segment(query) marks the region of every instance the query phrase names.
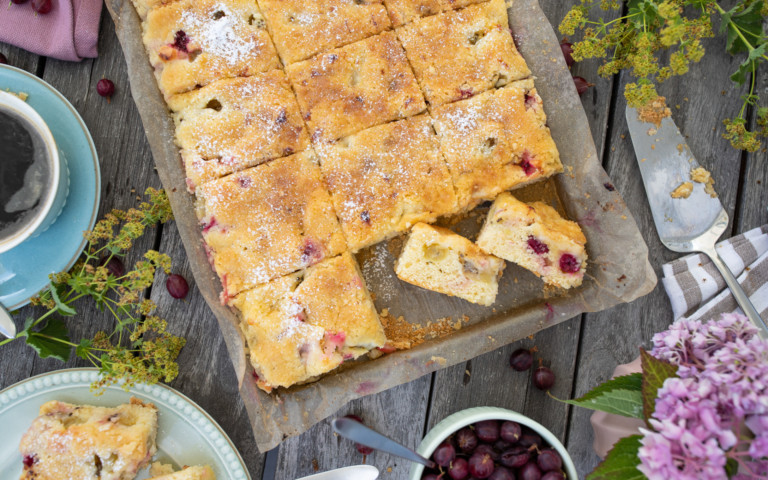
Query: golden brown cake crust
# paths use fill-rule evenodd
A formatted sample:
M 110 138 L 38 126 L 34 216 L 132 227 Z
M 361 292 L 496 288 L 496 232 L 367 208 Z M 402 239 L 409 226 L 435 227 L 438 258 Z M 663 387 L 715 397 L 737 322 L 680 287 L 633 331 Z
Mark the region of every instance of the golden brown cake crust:
M 246 0 L 181 0 L 150 10 L 144 25 L 144 41 L 161 90 L 166 97 L 205 85 L 217 79 L 252 75 L 279 67 L 280 63 L 260 11 L 254 1 Z
M 286 69 L 297 96 L 300 107 L 309 127 L 313 141 L 332 141 L 369 127 L 420 113 L 427 107 L 402 49 L 393 32 L 386 32 L 380 35 L 319 55 L 309 60 L 290 65 Z
M 382 0 L 258 0 L 268 22 L 269 29 L 281 58 L 286 65 L 309 58 L 318 53 L 324 52 L 374 35 L 390 28 L 391 24 Z
M 341 255 L 321 262 L 305 271 L 280 278 L 239 295 L 231 302 L 242 312 L 244 332 L 247 338 L 251 361 L 258 376 L 257 385 L 267 391 L 277 387 L 286 387 L 306 381 L 332 370 L 345 361 L 360 356 L 373 348 L 383 346 L 386 339 L 376 311 L 354 258 L 348 251 Z
M 488 0 L 383 0 L 386 6 L 391 20 L 394 27 L 401 26 L 418 18 L 433 15 L 445 11 L 460 8 L 471 4 L 480 3 Z
M 89 480 L 93 479 L 128 480 L 134 478 L 140 469 L 146 466 L 156 451 L 155 440 L 157 428 L 157 408 L 153 405 L 132 397 L 130 402 L 113 408 L 71 404 L 58 401 L 50 401 L 40 406 L 40 416 L 36 418 L 22 438 L 19 449 L 25 461 L 21 480 L 57 480 L 68 479 Z
M 395 265 L 395 272 L 400 279 L 423 288 L 464 299 L 474 303 L 489 306 L 494 302 L 498 291 L 498 281 L 505 267 L 504 261 L 486 253 L 471 241 L 447 229 L 419 222 L 413 228 Z
M 449 172 L 440 152 L 437 139 L 427 114 L 368 129 L 318 149 L 321 159 L 321 168 L 349 247 L 354 251 L 383 240 L 407 229 L 418 221 L 434 221 L 438 216 L 455 212 L 456 200 Z
M 176 123 L 176 141 L 180 148 L 191 190 L 195 186 L 236 171 L 259 164 L 271 159 L 285 156 L 305 150 L 309 144 L 309 138 L 292 91 L 284 73 L 278 69 L 257 76 L 219 80 L 200 89 L 171 97 L 168 102 Z
M 536 92 L 531 79 L 511 83 L 503 88 L 486 92 L 472 98 L 435 108 L 433 112 L 434 124 L 457 191 L 459 207 L 469 209 L 486 200 L 492 200 L 501 192 L 536 181 L 562 171 L 562 166 L 556 146 L 546 125 L 546 118 L 540 98 Z
M 426 99 L 433 107 L 474 95 L 494 87 L 500 87 L 511 81 L 524 78 L 530 75 L 530 71 L 515 46 L 508 25 L 508 20 L 504 0 L 491 0 L 485 3 L 470 6 L 458 11 L 451 11 L 420 19 L 397 29 L 397 34 L 404 47 Z
M 225 300 L 243 290 L 311 265 L 345 250 L 346 245 L 328 194 L 322 183 L 316 156 L 311 150 L 302 153 L 278 159 L 202 185 L 197 189 L 203 226 L 203 236 L 209 250 L 214 267 L 222 280 Z

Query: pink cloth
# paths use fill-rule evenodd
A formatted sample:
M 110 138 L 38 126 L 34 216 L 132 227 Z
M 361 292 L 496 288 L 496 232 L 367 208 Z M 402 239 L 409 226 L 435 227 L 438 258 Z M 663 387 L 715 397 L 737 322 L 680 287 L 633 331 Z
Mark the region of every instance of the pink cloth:
M 52 0 L 52 11 L 43 15 L 36 14 L 31 5 L 31 1 L 21 4 L 10 3 L 6 0 L 0 0 L 0 42 L 12 44 L 34 53 L 63 60 L 79 61 L 87 57 L 96 57 L 99 26 L 102 4 L 102 0 Z

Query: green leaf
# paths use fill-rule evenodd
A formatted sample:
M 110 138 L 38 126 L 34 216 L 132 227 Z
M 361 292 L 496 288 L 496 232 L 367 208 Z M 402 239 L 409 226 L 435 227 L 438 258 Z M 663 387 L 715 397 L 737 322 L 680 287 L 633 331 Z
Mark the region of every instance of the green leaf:
M 49 319 L 44 327 L 37 332 L 29 330 L 25 331 L 26 337 L 26 343 L 32 347 L 38 354 L 40 358 L 52 357 L 64 362 L 69 358 L 71 350 L 70 346 L 62 342 L 69 342 L 68 332 L 63 321 L 59 319 Z
M 587 475 L 586 480 L 638 480 L 647 478 L 636 467 L 641 464 L 638 455 L 638 451 L 641 445 L 640 441 L 643 436 L 636 434 L 619 440 L 608 453 L 605 459 L 596 467 L 594 471 Z
M 766 52 L 767 45 L 763 43 L 756 48 L 750 51 L 747 59 L 739 65 L 738 70 L 731 75 L 730 79 L 734 82 L 740 85 L 745 83 L 748 75 L 756 70 L 758 64 L 761 60 L 762 57 Z
M 83 338 L 79 344 L 76 348 L 76 355 L 80 358 L 87 360 L 89 359 L 88 354 L 93 344 L 92 340 Z
M 750 51 L 762 42 L 763 33 L 762 28 L 762 17 L 760 13 L 762 2 L 754 2 L 741 12 L 736 10 L 741 7 L 738 5 L 722 15 L 722 22 L 721 31 L 726 28 L 727 32 L 727 39 L 726 48 L 729 53 L 733 55 L 738 53 Z
M 726 463 L 725 468 L 726 474 L 728 478 L 731 478 L 738 473 L 739 465 L 735 458 L 729 458 Z
M 614 378 L 598 386 L 583 396 L 577 399 L 564 401 L 570 404 L 593 410 L 597 410 L 633 418 L 643 418 L 642 378 L 640 372 L 628 375 Z
M 68 305 L 62 302 L 59 297 L 56 286 L 52 282 L 48 287 L 57 308 L 62 315 L 67 316 L 72 316 L 76 314 L 76 311 Z
M 627 15 L 635 25 L 635 28 L 642 30 L 645 27 L 655 23 L 659 18 L 657 1 L 651 0 L 630 0 L 628 3 L 628 11 Z
M 655 410 L 655 403 L 658 391 L 662 386 L 665 380 L 677 376 L 677 366 L 666 361 L 655 358 L 643 349 L 641 349 L 641 364 L 643 372 L 642 381 L 643 412 L 646 420 L 650 418 Z

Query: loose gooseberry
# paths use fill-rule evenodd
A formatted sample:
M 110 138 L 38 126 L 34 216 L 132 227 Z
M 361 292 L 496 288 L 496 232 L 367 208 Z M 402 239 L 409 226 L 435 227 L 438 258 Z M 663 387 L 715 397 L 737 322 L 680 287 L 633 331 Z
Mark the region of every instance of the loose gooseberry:
M 573 45 L 565 38 L 560 41 L 560 47 L 566 63 L 568 67 L 571 67 L 574 62 L 572 55 L 573 51 Z
M 53 5 L 51 0 L 32 0 L 32 8 L 39 14 L 45 14 L 49 13 L 52 9 Z
M 115 87 L 114 83 L 110 80 L 105 78 L 98 81 L 96 86 L 97 92 L 100 96 L 109 98 L 113 95 L 115 91 Z
M 469 427 L 465 427 L 457 432 L 456 437 L 456 442 L 459 449 L 466 453 L 470 453 L 474 451 L 478 444 L 478 439 L 473 430 Z
M 469 473 L 473 476 L 479 479 L 484 479 L 490 477 L 496 467 L 493 460 L 489 455 L 477 452 L 476 452 L 469 458 Z
M 506 421 L 502 423 L 500 431 L 500 435 L 502 439 L 510 443 L 515 443 L 519 441 L 522 432 L 521 427 L 518 423 L 511 421 Z
M 595 85 L 589 82 L 581 76 L 573 76 L 573 80 L 577 90 L 578 94 L 581 95 L 587 91 L 591 87 Z
M 541 480 L 566 480 L 566 478 L 565 474 L 561 471 L 549 471 L 551 472 L 546 472 L 541 478 Z
M 522 435 L 520 439 L 519 444 L 525 448 L 531 450 L 531 449 L 536 450 L 542 443 L 542 439 L 540 435 L 530 430 L 526 430 Z
M 537 458 L 537 463 L 540 469 L 545 472 L 552 471 L 557 471 L 561 470 L 562 466 L 562 460 L 559 454 L 555 450 L 551 449 L 543 449 L 539 454 Z
M 187 294 L 189 289 L 187 281 L 180 275 L 176 274 L 172 274 L 168 276 L 166 282 L 166 286 L 167 290 L 171 296 L 178 299 L 184 298 Z
M 422 477 L 422 480 L 441 480 L 441 477 L 434 473 L 428 473 Z
M 475 423 L 475 432 L 477 436 L 481 441 L 485 442 L 490 443 L 494 442 L 499 439 L 499 422 L 495 420 L 486 420 Z
M 530 460 L 531 454 L 526 447 L 518 445 L 507 450 L 502 453 L 499 460 L 502 465 L 513 468 L 518 468 L 524 465 Z
M 536 369 L 533 375 L 533 383 L 535 387 L 541 390 L 547 390 L 551 389 L 555 382 L 555 376 L 553 372 L 548 367 L 542 366 Z
M 495 470 L 489 478 L 488 476 L 488 480 L 514 480 L 515 478 L 513 472 L 509 469 L 503 466 L 496 466 Z
M 122 277 L 125 273 L 125 268 L 123 263 L 120 259 L 116 257 L 111 257 L 108 262 L 107 259 L 108 257 L 103 257 L 100 262 L 98 266 L 105 266 L 110 274 L 116 277 Z
M 522 466 L 518 472 L 518 478 L 521 480 L 540 480 L 542 475 L 540 470 L 536 464 L 532 461 Z
M 468 461 L 464 458 L 459 457 L 455 458 L 448 469 L 448 473 L 450 477 L 454 480 L 462 480 L 466 479 L 469 475 L 468 465 Z
M 480 453 L 489 455 L 494 461 L 498 461 L 499 457 L 499 453 L 495 451 L 491 445 L 484 443 L 480 443 L 475 450 L 474 453 Z
M 528 349 L 521 348 L 513 352 L 510 357 L 510 365 L 514 370 L 519 371 L 525 371 L 529 369 L 532 365 L 533 359 L 532 355 Z
M 434 452 L 433 457 L 434 461 L 439 465 L 445 467 L 449 466 L 455 457 L 455 450 L 453 446 L 447 441 L 437 447 L 437 448 Z

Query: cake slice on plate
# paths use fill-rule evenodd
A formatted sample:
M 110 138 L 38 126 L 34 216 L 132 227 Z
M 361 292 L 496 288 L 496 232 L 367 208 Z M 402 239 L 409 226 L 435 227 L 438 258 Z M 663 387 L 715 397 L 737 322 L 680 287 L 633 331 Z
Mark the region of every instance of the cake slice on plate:
M 131 398 L 130 402 L 113 408 L 71 404 L 58 401 L 50 401 L 41 406 L 39 415 L 22 438 L 19 449 L 23 458 L 23 472 L 20 480 L 61 480 L 66 479 L 89 480 L 129 480 L 134 478 L 140 469 L 144 468 L 156 451 L 157 409 L 153 404 L 143 402 L 136 398 Z
M 581 285 L 586 268 L 587 254 L 585 248 L 586 238 L 577 223 L 561 217 L 553 207 L 541 202 L 525 203 L 518 200 L 508 193 L 503 193 L 493 203 L 476 243 L 485 251 L 526 268 L 541 278 L 545 283 L 564 288 L 569 288 Z
M 216 480 L 215 474 L 210 466 L 206 465 L 190 466 L 186 466 L 180 470 L 175 471 L 171 465 L 156 462 L 151 465 L 150 472 L 151 478 L 148 480 Z
M 459 297 L 471 302 L 489 307 L 495 300 L 498 290 L 498 281 L 506 264 L 503 260 L 487 254 L 471 241 L 447 229 L 418 222 L 413 228 L 400 256 L 395 263 L 395 272 L 401 280 L 436 292 Z
M 279 278 L 238 295 L 231 303 L 242 313 L 242 327 L 247 340 L 251 363 L 257 377 L 257 386 L 268 392 L 277 387 L 285 387 L 306 382 L 331 371 L 346 361 L 356 358 L 375 348 L 384 346 L 386 339 L 379 317 L 355 260 L 348 251 L 339 256 L 325 260 L 301 272 Z

